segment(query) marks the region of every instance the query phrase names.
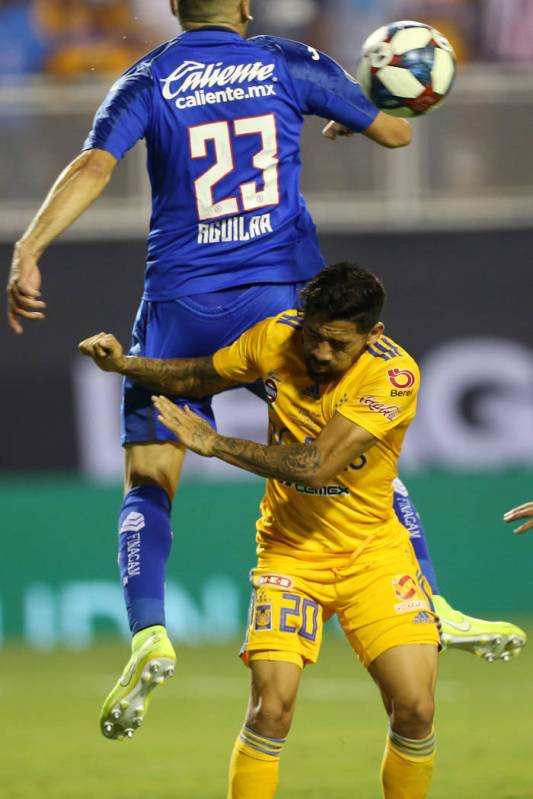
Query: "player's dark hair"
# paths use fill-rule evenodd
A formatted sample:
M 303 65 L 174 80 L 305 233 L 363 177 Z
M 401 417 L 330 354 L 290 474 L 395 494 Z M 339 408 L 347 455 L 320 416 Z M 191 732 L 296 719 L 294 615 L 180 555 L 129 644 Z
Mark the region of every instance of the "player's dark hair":
M 385 291 L 381 280 L 365 269 L 345 261 L 328 266 L 319 272 L 301 293 L 303 316 L 309 318 L 318 318 L 324 321 L 345 320 L 353 322 L 360 333 L 369 333 L 379 321 L 385 300 Z
M 178 16 L 180 20 L 190 22 L 205 22 L 216 16 L 220 13 L 220 0 L 178 0 Z

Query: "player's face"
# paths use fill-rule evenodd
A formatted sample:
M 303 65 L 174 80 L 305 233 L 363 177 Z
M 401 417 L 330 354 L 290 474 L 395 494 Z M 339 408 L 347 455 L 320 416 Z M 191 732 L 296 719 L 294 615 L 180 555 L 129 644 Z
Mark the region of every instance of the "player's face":
M 370 333 L 361 333 L 353 322 L 347 320 L 325 321 L 311 318 L 303 321 L 303 344 L 306 367 L 310 376 L 316 383 L 325 384 L 339 380 L 348 369 L 354 364 L 363 353 L 368 345 L 382 334 L 384 328 L 380 322 Z

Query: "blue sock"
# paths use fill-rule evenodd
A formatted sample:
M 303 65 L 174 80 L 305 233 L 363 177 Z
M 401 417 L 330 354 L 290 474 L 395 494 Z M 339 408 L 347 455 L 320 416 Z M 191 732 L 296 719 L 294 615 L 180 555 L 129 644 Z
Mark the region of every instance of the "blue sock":
M 425 532 L 418 512 L 409 496 L 407 489 L 400 480 L 396 479 L 394 483 L 394 509 L 399 520 L 408 532 L 423 575 L 427 580 L 434 594 L 440 594 L 433 564 L 425 536 Z
M 131 490 L 124 499 L 119 518 L 119 566 L 129 623 L 132 634 L 152 625 L 165 625 L 164 590 L 166 562 L 170 553 L 172 538 L 170 516 L 171 504 L 167 493 L 159 486 L 141 486 Z

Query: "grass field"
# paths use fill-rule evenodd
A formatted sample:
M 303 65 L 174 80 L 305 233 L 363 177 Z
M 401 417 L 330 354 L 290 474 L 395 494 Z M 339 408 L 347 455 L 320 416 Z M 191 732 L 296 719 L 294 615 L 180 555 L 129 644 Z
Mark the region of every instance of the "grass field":
M 62 652 L 39 654 L 10 646 L 1 652 L 0 705 L 2 709 L 0 796 L 4 799 L 132 799 L 224 799 L 226 765 L 232 744 L 243 718 L 248 681 L 247 672 L 236 659 L 234 647 L 182 649 L 176 676 L 155 698 L 145 725 L 132 741 L 112 742 L 102 739 L 96 724 L 100 703 L 122 667 L 126 648 L 115 643 L 82 653 Z M 463 653 L 445 653 L 441 658 L 438 717 L 438 764 L 431 794 L 432 799 L 533 799 L 533 757 L 531 724 L 533 717 L 533 647 L 510 664 L 487 664 Z M 332 634 L 326 639 L 320 663 L 305 673 L 296 719 L 283 759 L 279 797 L 286 799 L 377 799 L 380 795 L 377 775 L 387 726 L 376 690 L 343 641 Z

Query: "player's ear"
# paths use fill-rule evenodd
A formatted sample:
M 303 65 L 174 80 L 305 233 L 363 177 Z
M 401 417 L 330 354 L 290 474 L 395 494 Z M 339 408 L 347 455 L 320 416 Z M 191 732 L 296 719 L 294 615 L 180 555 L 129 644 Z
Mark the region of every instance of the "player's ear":
M 384 324 L 382 322 L 378 322 L 371 330 L 368 335 L 367 344 L 370 345 L 374 344 L 380 337 L 384 334 L 385 328 Z
M 171 12 L 176 18 L 178 15 L 178 0 L 170 0 L 170 4 Z
M 246 23 L 253 20 L 253 17 L 250 12 L 250 0 L 241 0 L 240 5 L 241 19 L 243 23 Z

